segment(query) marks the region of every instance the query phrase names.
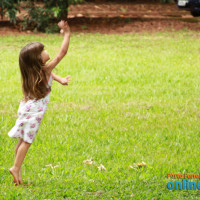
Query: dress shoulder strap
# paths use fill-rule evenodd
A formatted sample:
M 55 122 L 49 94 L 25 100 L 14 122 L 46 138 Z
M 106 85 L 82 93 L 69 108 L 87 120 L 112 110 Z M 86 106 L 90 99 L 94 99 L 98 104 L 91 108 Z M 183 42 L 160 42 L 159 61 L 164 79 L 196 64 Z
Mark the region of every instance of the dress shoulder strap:
M 53 78 L 51 74 L 48 82 L 48 85 L 51 86 L 52 84 Z

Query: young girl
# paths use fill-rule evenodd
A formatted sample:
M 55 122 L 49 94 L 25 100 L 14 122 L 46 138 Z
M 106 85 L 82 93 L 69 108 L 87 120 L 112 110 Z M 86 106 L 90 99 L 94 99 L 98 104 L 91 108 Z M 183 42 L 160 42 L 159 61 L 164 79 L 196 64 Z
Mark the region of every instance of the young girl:
M 22 184 L 21 171 L 21 167 L 22 163 L 31 144 L 34 140 L 47 107 L 50 97 L 52 81 L 55 80 L 64 85 L 68 85 L 71 80 L 69 74 L 66 78 L 62 78 L 51 72 L 55 67 L 67 53 L 70 39 L 70 29 L 66 21 L 60 21 L 58 25 L 64 35 L 64 38 L 59 52 L 55 58 L 51 62 L 45 63 L 50 59 L 48 52 L 44 49 L 44 45 L 38 42 L 32 42 L 23 47 L 20 53 L 19 58 L 19 63 L 22 81 L 22 87 L 24 98 L 20 103 L 18 111 L 18 119 L 17 119 L 14 127 L 8 133 L 9 137 L 18 138 L 20 139 L 16 146 L 15 151 L 15 159 L 14 164 L 9 170 L 13 177 L 13 182 L 17 185 Z

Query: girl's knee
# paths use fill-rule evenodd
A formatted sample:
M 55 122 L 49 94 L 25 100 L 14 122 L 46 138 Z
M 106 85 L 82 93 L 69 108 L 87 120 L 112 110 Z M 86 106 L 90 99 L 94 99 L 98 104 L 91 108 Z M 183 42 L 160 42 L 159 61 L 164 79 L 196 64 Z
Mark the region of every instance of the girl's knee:
M 32 144 L 25 141 L 22 141 L 28 146 L 29 146 L 31 145 Z

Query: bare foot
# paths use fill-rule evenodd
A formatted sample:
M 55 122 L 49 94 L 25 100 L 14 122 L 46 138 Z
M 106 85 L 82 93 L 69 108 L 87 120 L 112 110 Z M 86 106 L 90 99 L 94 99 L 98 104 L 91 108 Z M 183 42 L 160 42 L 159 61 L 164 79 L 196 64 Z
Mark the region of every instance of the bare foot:
M 21 169 L 20 167 L 19 176 L 19 184 L 23 184 L 21 176 Z
M 13 177 L 13 181 L 17 186 L 19 183 L 19 172 L 15 169 L 14 165 L 13 167 L 9 169 L 9 171 L 12 175 Z

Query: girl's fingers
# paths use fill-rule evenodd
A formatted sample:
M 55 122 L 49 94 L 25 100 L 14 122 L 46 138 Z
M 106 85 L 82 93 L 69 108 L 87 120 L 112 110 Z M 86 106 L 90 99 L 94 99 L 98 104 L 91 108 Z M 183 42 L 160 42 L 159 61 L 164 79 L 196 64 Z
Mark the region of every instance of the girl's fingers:
M 65 85 L 68 85 L 68 81 L 69 82 L 73 79 L 70 79 L 71 75 L 67 75 L 69 76 L 65 77 L 66 81 Z
M 59 27 L 62 28 L 63 28 L 65 24 L 64 20 L 61 20 L 58 24 Z
M 69 74 L 66 78 L 66 79 L 73 80 L 68 78 L 72 77 L 70 75 Z
M 59 21 L 58 25 L 61 25 L 62 24 L 62 20 L 60 21 Z
M 68 22 L 66 21 L 63 23 L 66 25 L 68 25 Z

